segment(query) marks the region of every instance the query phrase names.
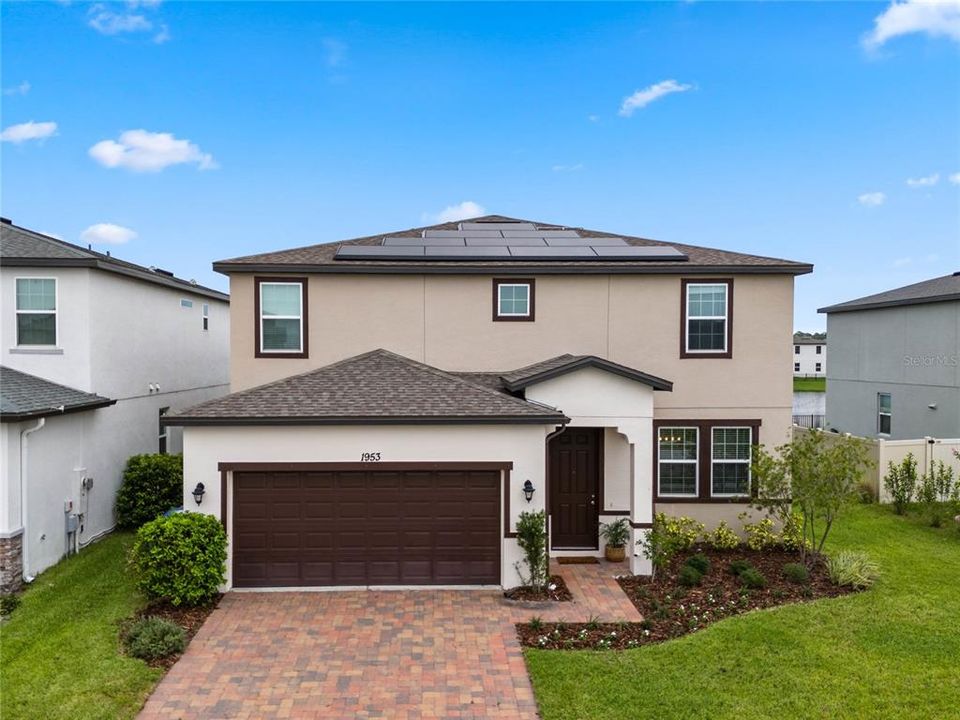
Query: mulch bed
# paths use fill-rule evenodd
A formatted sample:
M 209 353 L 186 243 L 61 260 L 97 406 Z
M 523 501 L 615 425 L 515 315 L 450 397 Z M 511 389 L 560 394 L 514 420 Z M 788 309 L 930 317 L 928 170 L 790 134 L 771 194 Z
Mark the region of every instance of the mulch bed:
M 558 575 L 552 575 L 546 589 L 542 590 L 524 586 L 515 587 L 504 592 L 504 596 L 509 600 L 528 602 L 562 601 L 560 602 L 572 601 L 572 595 L 562 577 Z
M 546 649 L 626 649 L 663 641 L 694 632 L 718 620 L 762 608 L 846 594 L 855 591 L 831 584 L 824 563 L 819 560 L 808 561 L 809 577 L 807 583 L 797 584 L 785 579 L 782 568 L 785 564 L 799 562 L 799 553 L 778 548 L 756 551 L 743 547 L 727 551 L 702 548 L 681 553 L 673 559 L 668 569 L 653 579 L 648 576 L 623 576 L 617 581 L 644 618 L 643 622 L 597 623 L 544 623 L 536 620 L 516 625 L 522 646 Z M 678 574 L 686 559 L 698 551 L 710 558 L 711 567 L 699 586 L 688 588 L 678 583 Z M 761 589 L 746 589 L 729 569 L 730 562 L 737 559 L 745 559 L 766 578 L 767 586 Z
M 138 612 L 131 618 L 124 622 L 122 630 L 128 627 L 135 621 L 148 617 L 158 617 L 176 624 L 185 630 L 187 646 L 211 613 L 218 605 L 223 595 L 218 595 L 210 604 L 198 607 L 179 607 L 163 602 L 153 602 Z M 145 661 L 152 667 L 168 669 L 174 665 L 182 655 L 176 654 L 160 659 Z

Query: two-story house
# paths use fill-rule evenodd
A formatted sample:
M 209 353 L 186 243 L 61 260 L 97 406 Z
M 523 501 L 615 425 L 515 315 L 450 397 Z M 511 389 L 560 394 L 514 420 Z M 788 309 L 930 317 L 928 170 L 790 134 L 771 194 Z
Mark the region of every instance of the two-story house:
M 713 526 L 722 519 L 735 523 L 751 491 L 750 458 L 753 443 L 776 445 L 787 440 L 791 422 L 792 377 L 786 365 L 792 331 L 794 276 L 812 271 L 809 264 L 489 215 L 481 218 L 216 262 L 214 268 L 231 276 L 231 395 L 183 411 L 165 422 L 184 426 L 185 503 L 223 518 L 229 537 L 228 585 L 235 587 L 416 585 L 517 585 L 516 521 L 521 511 L 546 510 L 552 555 L 600 555 L 599 524 L 626 517 L 632 526 L 631 550 L 650 528 L 655 510 L 697 517 Z M 630 552 L 633 572 L 650 570 L 638 550 Z
M 793 336 L 793 375 L 800 377 L 825 377 L 826 373 L 827 339 L 825 334 L 811 334 L 800 333 Z
M 18 586 L 21 576 L 29 578 L 113 528 L 115 497 L 127 458 L 137 453 L 180 452 L 181 431 L 160 425 L 162 415 L 227 393 L 229 386 L 229 296 L 178 278 L 165 270 L 142 267 L 2 221 L 0 228 L 0 350 L 3 368 L 0 377 L 2 461 L 0 467 L 0 583 L 4 590 Z

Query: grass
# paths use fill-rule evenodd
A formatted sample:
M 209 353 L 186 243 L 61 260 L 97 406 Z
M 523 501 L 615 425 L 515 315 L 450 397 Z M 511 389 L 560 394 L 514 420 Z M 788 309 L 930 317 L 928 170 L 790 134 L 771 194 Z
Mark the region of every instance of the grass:
M 828 540 L 828 550 L 847 549 L 864 550 L 879 564 L 884 575 L 869 592 L 803 604 L 789 605 L 725 620 L 697 633 L 664 644 L 622 652 L 526 650 L 526 660 L 544 720 L 603 718 L 779 718 L 954 718 L 960 705 L 960 621 L 960 537 L 955 526 L 938 530 L 922 526 L 920 519 L 896 517 L 888 506 L 856 506 L 843 516 Z
M 22 604 L 0 628 L 2 647 L 0 654 L 0 715 L 5 720 L 20 718 L 70 719 L 133 718 L 164 671 L 148 667 L 144 662 L 120 655 L 118 643 L 118 623 L 136 611 L 143 603 L 126 565 L 126 557 L 133 538 L 128 534 L 114 534 L 41 574 L 22 596 Z
M 826 392 L 826 377 L 813 377 L 809 378 L 799 377 L 793 377 L 793 392 Z

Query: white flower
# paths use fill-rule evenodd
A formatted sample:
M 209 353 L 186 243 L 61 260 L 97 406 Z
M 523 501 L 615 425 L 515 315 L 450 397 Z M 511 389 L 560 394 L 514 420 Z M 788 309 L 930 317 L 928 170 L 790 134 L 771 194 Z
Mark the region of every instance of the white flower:
M 552 591 L 556 590 L 557 586 L 555 583 L 551 583 L 548 587 L 550 591 Z

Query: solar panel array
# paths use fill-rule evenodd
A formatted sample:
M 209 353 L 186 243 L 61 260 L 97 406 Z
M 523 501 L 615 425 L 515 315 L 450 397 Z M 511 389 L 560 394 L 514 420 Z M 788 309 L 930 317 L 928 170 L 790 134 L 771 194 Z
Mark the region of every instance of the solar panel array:
M 539 228 L 531 223 L 495 223 L 461 222 L 458 230 L 424 230 L 421 237 L 385 237 L 380 245 L 345 245 L 340 247 L 334 258 L 338 260 L 458 261 L 522 260 L 533 261 L 685 261 L 688 257 L 671 246 L 636 246 L 619 237 L 582 237 L 574 230 L 554 228 Z

